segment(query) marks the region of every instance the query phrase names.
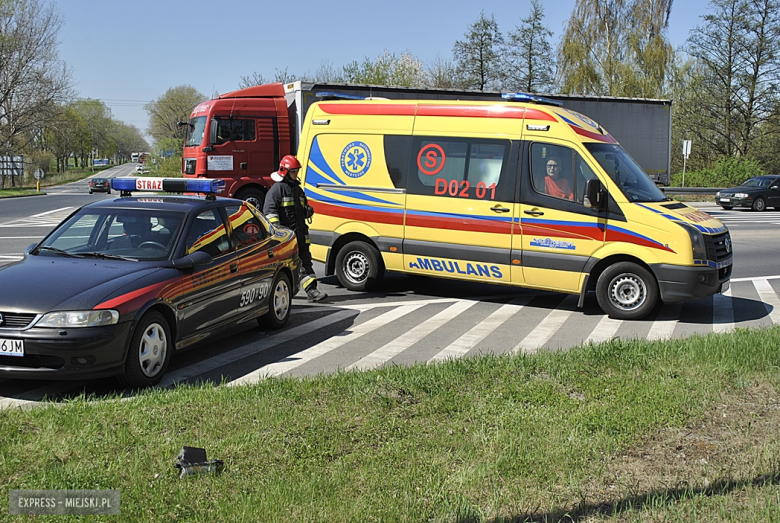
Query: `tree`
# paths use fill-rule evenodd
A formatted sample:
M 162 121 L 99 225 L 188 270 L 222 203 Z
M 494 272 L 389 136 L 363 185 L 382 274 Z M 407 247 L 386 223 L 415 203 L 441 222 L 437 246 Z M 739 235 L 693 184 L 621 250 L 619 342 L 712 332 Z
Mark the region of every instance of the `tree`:
M 780 10 L 777 0 L 712 0 L 709 5 L 714 11 L 703 17 L 705 24 L 692 30 L 686 49 L 696 65 L 687 102 L 679 107 L 681 121 L 688 133 L 704 147 L 726 157 L 752 155 L 756 142 L 772 143 L 763 135 L 778 133 L 778 127 L 772 123 L 777 120 L 777 89 L 780 46 L 779 34 Z
M 502 54 L 503 87 L 509 90 L 517 90 L 534 93 L 541 92 L 552 92 L 554 85 L 555 59 L 548 38 L 553 35 L 552 31 L 543 25 L 544 11 L 538 0 L 531 0 L 531 12 L 529 16 L 521 20 L 521 25 L 516 27 L 514 31 L 509 32 Z
M 498 88 L 500 83 L 500 68 L 499 51 L 503 42 L 503 38 L 493 15 L 487 18 L 483 11 L 476 22 L 472 24 L 464 35 L 465 39 L 456 41 L 453 47 L 453 54 L 457 73 L 462 79 L 463 88 L 483 90 Z
M 673 51 L 665 35 L 673 0 L 578 0 L 559 45 L 559 78 L 561 89 L 564 93 L 642 97 L 658 97 L 663 95 L 669 70 L 673 60 Z
M 354 61 L 344 66 L 342 74 L 343 81 L 352 83 L 414 87 L 423 87 L 427 85 L 427 79 L 423 63 L 408 52 L 403 53 L 400 58 L 386 50 L 374 60 L 365 57 L 362 63 Z
M 251 76 L 242 76 L 239 83 L 239 89 L 265 84 L 270 82 L 260 73 L 254 71 Z M 275 76 L 272 82 L 288 83 L 292 82 L 296 80 L 296 75 L 289 73 L 287 66 L 282 70 L 276 68 Z
M 44 128 L 46 123 L 56 111 L 56 105 L 71 98 L 71 82 L 69 70 L 58 58 L 57 45 L 57 35 L 62 23 L 59 13 L 50 5 L 43 5 L 37 0 L 0 0 L 0 154 L 14 153 L 26 148 L 38 131 Z M 2 179 L 0 186 L 6 184 Z
M 184 127 L 177 129 L 177 121 L 188 122 L 191 113 L 196 105 L 207 98 L 192 86 L 186 85 L 176 87 L 170 88 L 161 97 L 148 103 L 144 107 L 150 118 L 150 122 L 147 132 L 157 141 L 166 138 L 176 138 L 183 141 L 186 132 Z
M 428 81 L 428 87 L 434 88 L 451 89 L 457 89 L 462 87 L 461 82 L 453 62 L 438 54 L 426 68 L 426 74 Z
M 112 155 L 116 149 L 116 144 L 112 137 L 115 127 L 115 123 L 111 116 L 110 110 L 101 100 L 87 99 L 80 99 L 73 103 L 73 108 L 83 121 L 82 138 L 80 145 L 80 153 L 82 166 L 87 165 L 87 157 L 106 157 Z

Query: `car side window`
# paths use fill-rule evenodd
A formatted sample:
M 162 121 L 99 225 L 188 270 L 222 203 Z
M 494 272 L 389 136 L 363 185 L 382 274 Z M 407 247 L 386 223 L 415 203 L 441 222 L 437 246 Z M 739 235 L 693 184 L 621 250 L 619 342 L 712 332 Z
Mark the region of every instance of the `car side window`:
M 217 209 L 210 209 L 199 214 L 193 222 L 187 238 L 186 249 L 186 254 L 190 254 L 197 251 L 203 251 L 214 257 L 220 256 L 229 250 L 229 244 L 226 230 L 224 222 L 220 214 Z
M 570 201 L 582 202 L 586 181 L 597 176 L 580 154 L 568 147 L 544 143 L 532 143 L 531 148 L 531 179 L 534 190 L 541 194 Z
M 234 243 L 239 249 L 259 243 L 268 237 L 269 233 L 265 224 L 258 219 L 246 203 L 239 205 L 227 205 L 226 209 L 231 226 Z

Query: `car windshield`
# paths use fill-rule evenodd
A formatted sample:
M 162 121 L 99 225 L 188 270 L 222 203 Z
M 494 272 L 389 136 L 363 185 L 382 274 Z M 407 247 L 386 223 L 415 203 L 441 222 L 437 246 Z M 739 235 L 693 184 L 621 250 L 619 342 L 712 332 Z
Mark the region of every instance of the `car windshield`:
M 47 256 L 89 257 L 148 261 L 169 259 L 185 217 L 184 213 L 158 210 L 120 209 L 83 209 L 55 229 L 56 230 L 32 253 Z
M 621 146 L 615 144 L 585 143 L 586 147 L 602 168 L 616 184 L 630 202 L 655 202 L 667 200 L 664 194 L 634 160 L 628 154 Z
M 204 115 L 203 117 L 190 118 L 187 128 L 185 146 L 200 146 L 203 141 L 206 122 L 206 118 Z
M 775 179 L 769 178 L 756 177 L 746 180 L 741 186 L 750 187 L 765 188 L 770 186 Z

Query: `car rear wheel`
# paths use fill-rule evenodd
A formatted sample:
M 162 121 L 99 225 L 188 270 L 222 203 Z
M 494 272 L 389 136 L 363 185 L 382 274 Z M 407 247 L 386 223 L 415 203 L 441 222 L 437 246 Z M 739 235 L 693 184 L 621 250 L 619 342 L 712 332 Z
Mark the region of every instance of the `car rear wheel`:
M 763 197 L 759 196 L 754 199 L 752 206 L 752 210 L 759 212 L 766 210 L 766 201 Z
M 172 349 L 169 326 L 164 316 L 160 312 L 152 311 L 145 314 L 138 323 L 132 337 L 128 353 L 126 358 L 124 375 L 119 378 L 126 385 L 133 388 L 141 388 L 156 385 L 161 380 L 167 369 L 170 360 Z
M 236 194 L 236 198 L 243 200 L 253 205 L 258 211 L 262 213 L 266 192 L 259 189 L 250 187 L 241 190 Z
M 385 268 L 380 253 L 374 246 L 362 241 L 353 241 L 344 246 L 339 252 L 336 259 L 336 274 L 341 284 L 349 290 L 358 291 L 369 291 L 377 287 L 383 277 Z
M 285 325 L 289 317 L 291 308 L 292 292 L 290 281 L 288 276 L 283 273 L 279 273 L 275 279 L 268 298 L 269 309 L 268 313 L 258 319 L 258 324 L 262 327 L 270 329 L 280 329 Z
M 733 206 L 729 205 L 722 205 L 722 208 L 725 210 L 732 210 L 733 208 Z
M 611 317 L 618 319 L 640 319 L 649 313 L 655 306 L 658 300 L 658 290 L 655 278 L 648 270 L 632 262 L 620 262 L 610 266 L 599 276 L 596 288 L 597 300 L 602 310 Z

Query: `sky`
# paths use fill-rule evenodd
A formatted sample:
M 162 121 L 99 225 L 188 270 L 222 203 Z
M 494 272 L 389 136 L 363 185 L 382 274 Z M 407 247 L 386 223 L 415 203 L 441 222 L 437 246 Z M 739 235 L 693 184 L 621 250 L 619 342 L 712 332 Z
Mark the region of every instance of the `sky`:
M 59 36 L 59 58 L 69 66 L 79 98 L 101 99 L 111 110 L 114 118 L 146 131 L 149 118 L 143 105 L 162 96 L 171 87 L 190 85 L 208 98 L 237 89 L 242 77 L 251 77 L 256 71 L 271 82 L 278 68 L 296 74 L 313 73 L 325 62 L 338 69 L 350 62 L 376 58 L 386 50 L 398 56 L 407 51 L 427 65 L 438 57 L 451 60 L 453 45 L 479 17 L 481 11 L 494 16 L 502 34 L 514 30 L 531 11 L 530 0 L 472 2 L 468 0 L 401 0 L 359 3 L 336 0 L 299 1 L 235 0 L 220 2 L 212 0 L 133 0 L 126 2 L 99 0 L 40 0 L 55 4 L 64 21 Z M 674 47 L 684 44 L 691 29 L 702 24 L 701 16 L 707 13 L 709 0 L 677 0 L 673 5 L 669 25 L 669 38 Z M 541 0 L 545 15 L 544 22 L 554 33 L 551 42 L 555 46 L 575 5 L 575 0 Z

